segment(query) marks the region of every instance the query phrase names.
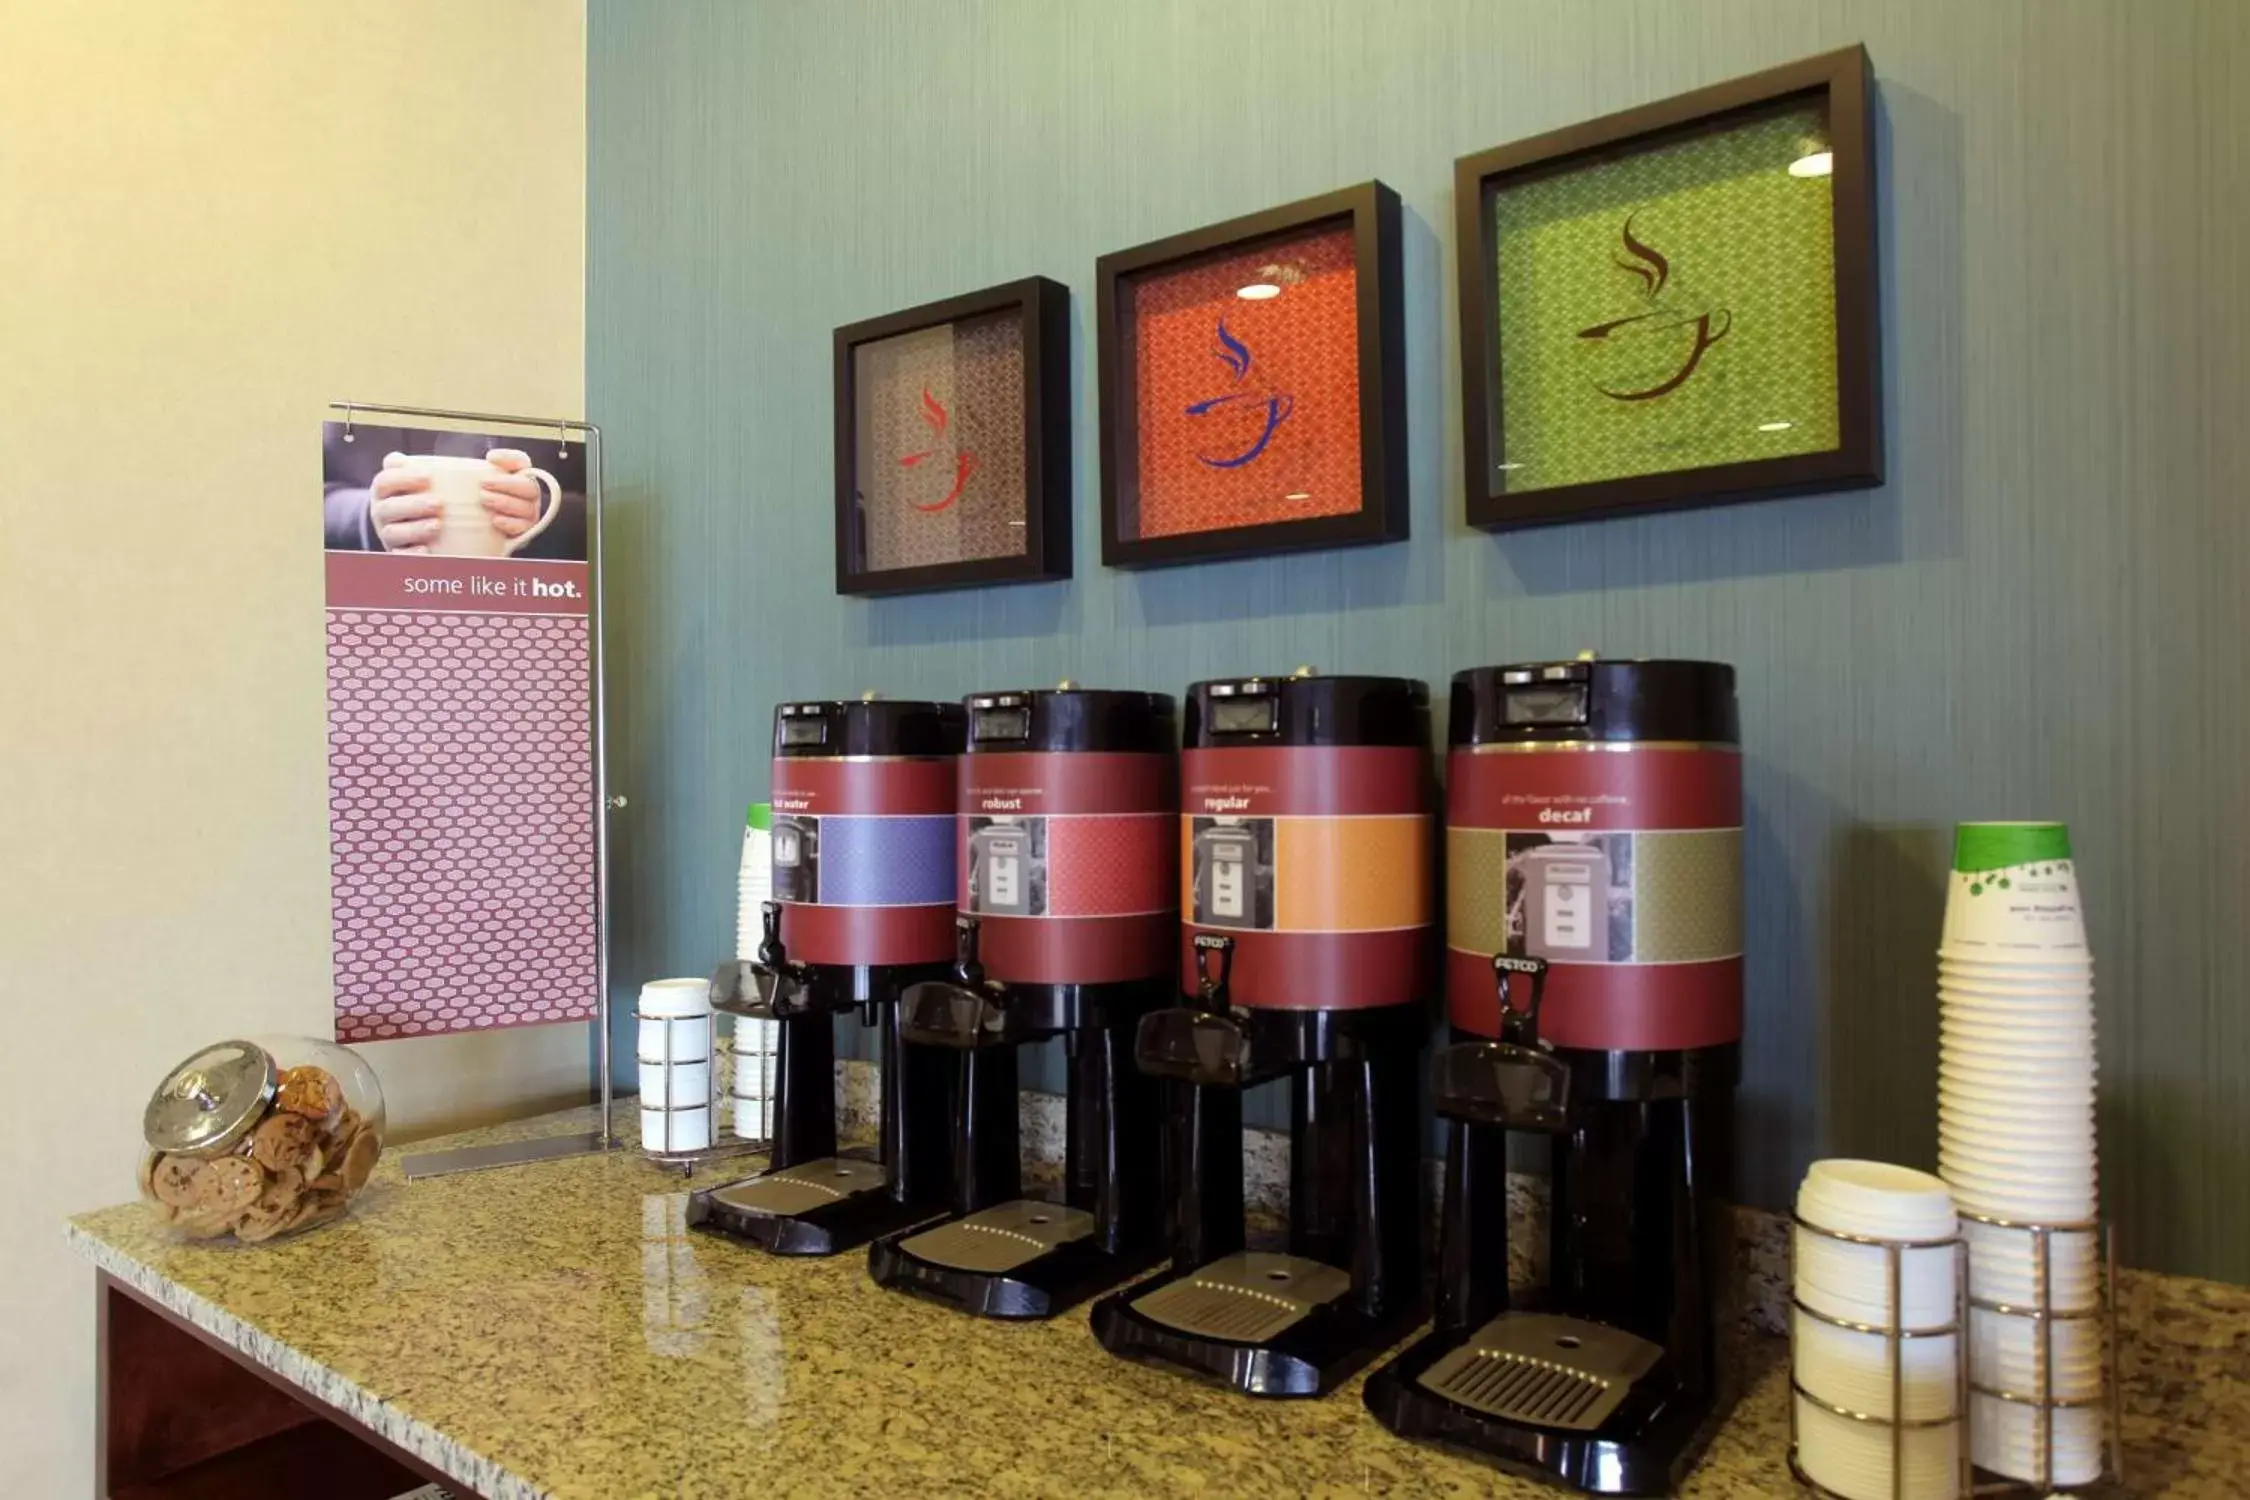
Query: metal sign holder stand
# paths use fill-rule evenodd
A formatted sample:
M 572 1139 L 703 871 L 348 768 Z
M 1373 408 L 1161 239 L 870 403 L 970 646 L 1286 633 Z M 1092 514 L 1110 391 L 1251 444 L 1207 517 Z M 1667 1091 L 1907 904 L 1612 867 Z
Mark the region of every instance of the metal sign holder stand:
M 405 1177 L 411 1180 L 612 1151 L 620 1145 L 613 1131 L 609 981 L 610 969 L 609 814 L 625 805 L 625 798 L 611 799 L 607 783 L 604 648 L 601 438 L 599 426 L 586 422 L 376 403 L 331 401 L 327 409 L 342 414 L 345 441 L 352 441 L 352 424 L 358 415 L 403 416 L 556 435 L 566 447 L 573 433 L 583 437 L 587 451 L 587 509 L 594 770 L 595 894 L 597 923 L 595 1031 L 599 1118 L 597 1129 L 407 1156 L 402 1163 Z

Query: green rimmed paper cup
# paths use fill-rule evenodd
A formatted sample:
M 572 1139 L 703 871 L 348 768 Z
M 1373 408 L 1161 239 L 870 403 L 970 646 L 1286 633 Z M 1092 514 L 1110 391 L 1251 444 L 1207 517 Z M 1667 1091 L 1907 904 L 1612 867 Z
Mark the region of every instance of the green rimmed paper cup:
M 1954 863 L 1949 882 L 1940 957 L 1951 959 L 2047 963 L 2086 956 L 2086 936 L 2067 827 L 2058 821 L 2019 823 L 1964 823 L 1957 826 Z

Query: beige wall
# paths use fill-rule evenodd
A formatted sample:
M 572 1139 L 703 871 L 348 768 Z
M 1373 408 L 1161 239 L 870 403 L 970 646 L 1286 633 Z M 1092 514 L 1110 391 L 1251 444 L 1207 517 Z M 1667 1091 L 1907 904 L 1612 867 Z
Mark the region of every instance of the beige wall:
M 146 0 L 0 1 L 0 549 L 0 1009 L 9 1043 L 0 1094 L 0 1451 L 10 1495 L 73 1496 L 91 1490 L 91 1281 L 59 1238 L 63 1215 L 129 1196 L 140 1105 L 163 1069 L 199 1042 L 248 1031 L 329 1029 L 317 428 L 331 396 L 573 416 L 583 405 L 584 19 L 582 0 L 150 4 Z M 581 1093 L 588 1071 L 583 1027 L 375 1049 L 401 1127 Z

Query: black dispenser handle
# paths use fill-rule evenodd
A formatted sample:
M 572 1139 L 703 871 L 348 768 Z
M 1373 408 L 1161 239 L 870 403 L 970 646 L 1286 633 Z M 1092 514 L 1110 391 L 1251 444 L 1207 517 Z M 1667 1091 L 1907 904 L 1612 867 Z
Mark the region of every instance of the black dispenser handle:
M 1205 1085 L 1236 1088 L 1251 1080 L 1245 1068 L 1248 1039 L 1242 1027 L 1230 1016 L 1229 989 L 1234 940 L 1226 935 L 1203 933 L 1194 938 L 1194 960 L 1198 986 L 1194 1004 L 1153 1011 L 1140 1018 L 1135 1045 L 1136 1060 L 1144 1073 Z
M 1211 1013 L 1224 1015 L 1230 1008 L 1231 968 L 1235 945 L 1233 937 L 1224 934 L 1198 933 L 1194 939 L 1194 954 L 1198 985 L 1197 996 L 1200 1008 Z
M 814 1008 L 804 966 L 789 961 L 781 935 L 781 903 L 769 900 L 762 905 L 762 936 L 755 961 L 734 960 L 719 966 L 710 983 L 710 998 L 715 1010 L 758 1019 L 785 1020 L 808 1013 Z
M 907 986 L 900 994 L 901 1031 L 905 1040 L 916 1044 L 968 1048 L 1026 1040 L 1010 1028 L 1010 1009 L 1004 987 L 987 981 L 979 956 L 979 918 L 961 914 L 956 918 L 957 958 L 951 979 L 924 981 Z
M 1539 1040 L 1538 1025 L 1548 964 L 1541 958 L 1519 958 L 1503 953 L 1494 955 L 1493 965 L 1500 1002 L 1500 1040 L 1459 1043 L 1437 1050 L 1432 1063 L 1432 1102 L 1439 1116 L 1471 1124 L 1555 1134 L 1567 1129 L 1570 1079 L 1568 1067 Z M 1528 980 L 1528 1002 L 1520 1007 L 1515 1003 L 1517 989 Z
M 787 966 L 787 957 L 781 934 L 782 905 L 778 901 L 766 900 L 761 905 L 762 936 L 756 955 L 757 961 L 770 968 L 779 969 Z

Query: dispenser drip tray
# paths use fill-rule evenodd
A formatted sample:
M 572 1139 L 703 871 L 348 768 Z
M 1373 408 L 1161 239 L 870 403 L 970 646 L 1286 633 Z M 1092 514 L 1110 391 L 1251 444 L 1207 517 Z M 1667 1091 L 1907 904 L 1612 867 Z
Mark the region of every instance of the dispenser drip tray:
M 1016 1269 L 1064 1245 L 1093 1234 L 1096 1222 L 1090 1213 L 1074 1207 L 1021 1199 L 992 1207 L 901 1240 L 900 1249 L 933 1265 L 964 1271 L 998 1275 Z
M 1505 1313 L 1478 1329 L 1467 1341 L 1420 1373 L 1418 1383 L 1435 1394 L 1500 1421 L 1574 1431 L 1598 1429 L 1663 1355 L 1659 1345 L 1602 1324 L 1547 1313 Z
M 711 1198 L 721 1205 L 750 1214 L 789 1217 L 806 1214 L 835 1203 L 886 1187 L 887 1175 L 880 1163 L 842 1158 L 827 1158 L 759 1175 L 714 1191 Z
M 1248 1252 L 1211 1262 L 1190 1275 L 1169 1282 L 1131 1303 L 1134 1311 L 1155 1322 L 1200 1337 L 1255 1344 L 1270 1340 L 1350 1291 L 1350 1274 L 1321 1262 L 1290 1255 Z

